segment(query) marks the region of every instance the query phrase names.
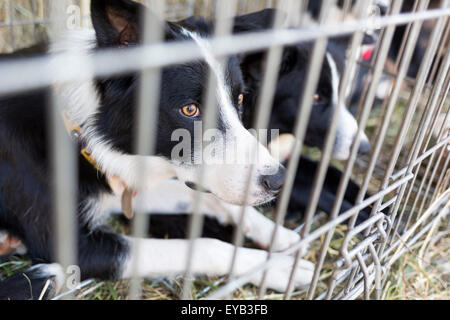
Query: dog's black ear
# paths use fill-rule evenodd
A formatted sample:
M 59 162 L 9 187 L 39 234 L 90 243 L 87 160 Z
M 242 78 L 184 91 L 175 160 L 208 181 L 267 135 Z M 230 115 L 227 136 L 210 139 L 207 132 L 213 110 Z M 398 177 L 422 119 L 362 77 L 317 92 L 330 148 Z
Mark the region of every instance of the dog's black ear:
M 288 47 L 284 49 L 283 54 L 282 60 L 280 68 L 280 74 L 285 74 L 289 73 L 296 67 L 298 59 L 299 59 L 299 52 L 297 48 L 295 47 Z
M 131 0 L 91 0 L 91 13 L 93 26 L 96 32 L 98 45 L 101 47 L 109 47 L 133 45 L 139 42 L 140 36 L 141 24 L 144 6 Z
M 234 22 L 234 33 L 239 33 L 270 29 L 273 25 L 277 11 L 276 9 L 264 9 L 264 10 L 252 13 L 245 15 L 235 17 Z
M 341 36 L 335 37 L 329 40 L 331 42 L 339 46 L 344 49 L 350 47 L 352 41 L 353 35 L 345 35 Z M 378 35 L 375 33 L 365 33 L 361 44 L 364 45 L 376 45 L 376 44 L 378 40 Z
M 266 54 L 261 52 L 259 53 L 255 53 L 244 56 L 241 61 L 241 67 L 246 78 L 250 78 L 254 81 L 261 81 L 263 69 L 265 64 Z M 290 73 L 297 65 L 298 60 L 300 55 L 299 50 L 295 47 L 286 47 L 283 52 L 280 68 L 280 73 L 281 75 Z
M 201 17 L 196 17 L 192 16 L 187 18 L 176 23 L 178 25 L 188 30 L 194 30 L 199 33 L 204 34 L 212 34 L 213 32 L 213 24 L 209 21 Z
M 262 71 L 265 54 L 260 52 L 246 55 L 240 57 L 241 59 L 241 68 L 245 78 L 246 78 L 246 81 L 250 81 L 258 83 L 262 80 Z

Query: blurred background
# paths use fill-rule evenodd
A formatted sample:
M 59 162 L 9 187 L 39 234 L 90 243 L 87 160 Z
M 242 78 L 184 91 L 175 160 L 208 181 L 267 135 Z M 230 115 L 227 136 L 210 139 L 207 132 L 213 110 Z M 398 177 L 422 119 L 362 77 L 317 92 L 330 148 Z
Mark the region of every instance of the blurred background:
M 45 37 L 45 25 L 49 23 L 49 8 L 48 4 L 50 0 L 0 0 L 0 53 L 5 53 L 29 46 Z M 214 10 L 214 0 L 167 0 L 167 9 L 166 16 L 168 20 L 178 20 L 192 15 L 209 17 Z M 68 10 L 67 14 L 76 22 L 79 27 L 88 27 L 90 24 L 89 12 L 90 0 L 66 0 L 68 4 Z M 239 0 L 239 12 L 244 13 L 256 11 L 268 7 L 273 7 L 276 1 L 272 0 Z M 151 0 L 136 0 L 151 7 L 152 3 Z

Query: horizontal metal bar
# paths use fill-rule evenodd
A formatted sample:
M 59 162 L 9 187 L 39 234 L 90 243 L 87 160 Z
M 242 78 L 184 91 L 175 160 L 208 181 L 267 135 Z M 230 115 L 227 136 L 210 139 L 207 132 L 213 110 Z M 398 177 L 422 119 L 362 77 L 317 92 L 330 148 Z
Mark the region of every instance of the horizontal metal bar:
M 423 235 L 431 228 L 434 223 L 434 220 L 431 220 L 428 224 L 421 228 L 419 232 L 409 241 L 408 242 L 408 247 L 406 247 L 406 246 L 401 250 L 408 250 L 408 248 L 412 244 L 418 241 L 419 238 Z M 380 260 L 385 260 L 393 250 L 400 246 L 400 245 L 404 243 L 402 242 L 399 236 L 398 237 L 397 241 L 396 241 L 385 250 L 380 258 Z
M 427 151 L 424 153 L 413 162 L 412 167 L 414 167 L 421 163 L 424 160 L 430 156 L 438 150 L 446 145 L 450 142 L 450 136 L 448 136 L 448 137 L 435 145 Z M 391 180 L 396 180 L 406 173 L 408 167 L 404 167 L 404 168 L 396 172 L 395 174 L 391 175 Z
M 436 200 L 416 222 L 411 228 L 402 235 L 400 239 L 403 245 L 413 233 L 433 212 L 439 205 L 443 202 L 448 200 L 450 196 L 450 190 L 448 190 L 442 194 L 439 199 Z M 387 263 L 387 267 L 390 267 L 401 254 L 401 250 L 399 247 L 397 250 L 391 258 Z
M 391 205 L 396 201 L 397 197 L 398 196 L 394 196 L 394 197 L 383 204 L 381 205 L 378 211 L 378 212 L 382 212 L 385 209 Z
M 94 53 L 88 56 L 76 54 L 56 54 L 51 57 L 44 57 L 36 58 L 25 61 L 9 61 L 5 63 L 0 63 L 0 95 L 2 94 L 48 86 L 54 83 L 89 79 L 94 76 L 108 76 L 150 68 L 156 68 L 202 58 L 202 51 L 193 43 L 163 43 L 124 50 L 108 50 Z M 264 49 L 271 45 L 288 45 L 324 37 L 333 37 L 367 29 L 367 21 L 361 20 L 340 24 L 338 28 L 334 25 L 319 26 L 312 29 L 286 29 L 229 36 L 211 39 L 211 53 L 216 56 L 224 56 Z M 450 8 L 406 14 L 388 16 L 371 20 L 379 27 L 394 25 L 399 25 L 414 21 L 433 19 L 450 15 Z M 49 68 L 64 71 L 59 73 L 56 78 L 52 77 L 46 72 Z M 85 67 L 87 62 L 91 65 L 91 70 Z
M 0 28 L 13 27 L 41 24 L 50 24 L 56 21 L 61 21 L 65 22 L 67 20 L 65 19 L 54 19 L 46 18 L 48 19 L 36 18 L 38 19 L 28 20 L 17 21 L 5 22 L 0 22 Z M 91 19 L 90 15 L 85 15 L 81 16 L 81 19 L 86 20 Z

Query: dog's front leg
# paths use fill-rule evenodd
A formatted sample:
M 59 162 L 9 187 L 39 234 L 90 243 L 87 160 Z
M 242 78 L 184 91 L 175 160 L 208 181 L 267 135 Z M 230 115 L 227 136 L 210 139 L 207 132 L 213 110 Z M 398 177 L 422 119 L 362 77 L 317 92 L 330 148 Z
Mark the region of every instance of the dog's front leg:
M 268 248 L 272 240 L 273 232 L 276 226 L 275 222 L 265 216 L 253 207 L 243 207 L 232 205 L 223 202 L 219 202 L 222 207 L 221 212 L 227 214 L 235 225 L 239 224 L 241 221 L 241 215 L 244 208 L 246 212 L 244 217 L 242 229 L 245 235 L 246 236 L 264 248 Z M 279 225 L 276 236 L 274 240 L 272 249 L 275 251 L 281 251 L 286 249 L 298 242 L 300 240 L 300 236 L 296 232 Z
M 194 191 L 188 188 L 176 180 L 168 180 L 162 182 L 156 186 L 139 192 L 135 201 L 135 209 L 145 212 L 163 214 L 192 214 L 194 210 Z M 253 207 L 246 207 L 246 213 L 242 228 L 244 235 L 260 245 L 261 247 L 266 248 L 270 245 L 275 224 L 273 221 L 266 217 Z M 212 194 L 204 194 L 200 209 L 200 213 L 217 218 L 220 223 L 231 223 L 237 226 L 241 221 L 241 214 L 243 210 L 243 206 L 232 205 L 220 200 Z M 299 241 L 300 237 L 297 233 L 282 226 L 280 226 L 278 230 L 273 246 L 274 251 L 282 251 Z M 121 212 L 120 201 L 119 197 L 104 196 L 102 202 L 103 211 L 116 212 Z
M 130 253 L 123 262 L 122 278 L 128 278 L 134 276 L 154 278 L 179 275 L 185 272 L 188 256 L 189 240 L 166 240 L 126 238 L 130 246 Z M 194 255 L 192 259 L 192 272 L 197 275 L 218 276 L 229 273 L 234 246 L 218 240 L 201 238 L 196 240 Z M 279 291 L 284 291 L 287 286 L 291 270 L 294 263 L 294 258 L 290 256 L 275 255 L 273 265 L 269 267 L 267 282 L 269 288 Z M 266 261 L 267 253 L 262 250 L 239 248 L 234 275 L 241 276 Z M 294 281 L 295 287 L 303 287 L 309 284 L 313 275 L 314 266 L 310 261 L 300 260 L 297 267 L 296 277 Z M 260 283 L 263 272 L 258 270 L 248 281 L 256 285 Z

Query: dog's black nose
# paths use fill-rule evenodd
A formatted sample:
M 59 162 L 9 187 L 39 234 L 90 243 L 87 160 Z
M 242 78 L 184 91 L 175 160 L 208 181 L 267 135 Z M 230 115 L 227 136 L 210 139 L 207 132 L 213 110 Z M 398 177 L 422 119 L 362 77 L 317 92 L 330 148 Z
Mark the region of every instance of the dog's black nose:
M 368 139 L 362 139 L 360 143 L 360 145 L 358 151 L 359 154 L 365 154 L 369 152 L 371 148 L 371 147 L 370 143 Z
M 269 175 L 262 175 L 261 178 L 261 182 L 264 187 L 267 191 L 272 193 L 277 194 L 279 193 L 283 185 L 285 178 L 285 168 L 281 165 L 278 170 L 275 174 Z

